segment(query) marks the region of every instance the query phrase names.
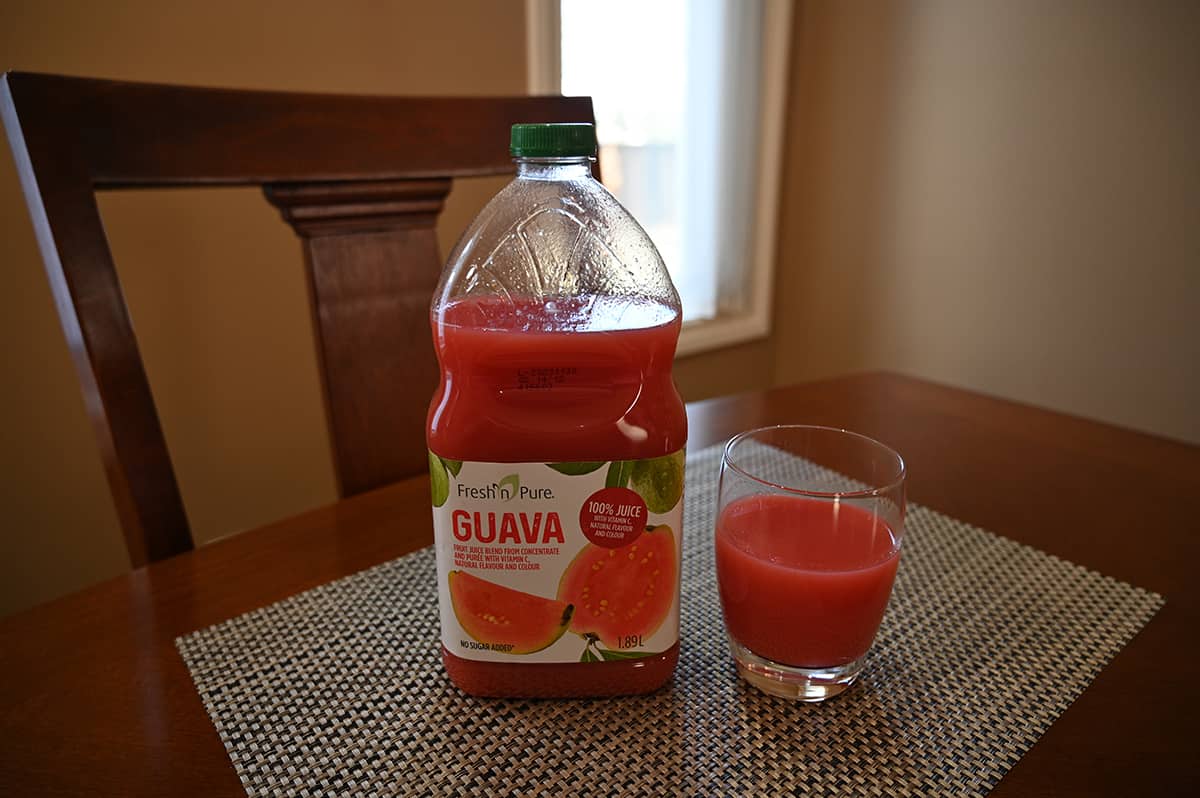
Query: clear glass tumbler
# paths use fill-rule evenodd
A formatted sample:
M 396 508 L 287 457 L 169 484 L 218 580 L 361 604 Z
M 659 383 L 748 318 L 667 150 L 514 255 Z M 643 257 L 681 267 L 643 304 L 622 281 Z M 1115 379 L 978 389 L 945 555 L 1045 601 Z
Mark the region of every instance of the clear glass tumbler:
M 906 469 L 900 454 L 871 438 L 844 430 L 815 426 L 787 425 L 750 430 L 733 437 L 727 444 L 722 458 L 715 537 L 716 568 L 726 628 L 739 675 L 766 693 L 803 701 L 820 701 L 844 691 L 858 676 L 882 620 L 897 569 L 904 533 Z

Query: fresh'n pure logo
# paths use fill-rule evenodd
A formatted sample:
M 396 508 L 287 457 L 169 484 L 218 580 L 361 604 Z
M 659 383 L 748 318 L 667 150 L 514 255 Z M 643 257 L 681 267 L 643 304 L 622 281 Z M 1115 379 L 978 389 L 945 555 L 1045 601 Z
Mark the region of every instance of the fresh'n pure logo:
M 532 500 L 554 500 L 554 493 L 550 487 L 521 486 L 519 473 L 512 473 L 502 477 L 499 481 L 481 485 L 472 485 L 462 482 L 455 482 L 453 494 L 456 498 L 483 501 L 493 501 L 508 502 L 514 499 L 525 501 Z
M 497 481 L 481 485 L 477 483 L 473 485 L 459 479 L 463 468 L 463 461 L 444 458 L 429 451 L 429 468 L 433 507 L 442 507 L 451 496 L 462 499 L 509 502 L 515 499 L 526 501 L 553 501 L 555 497 L 553 489 L 548 487 L 522 486 L 518 471 L 508 474 Z

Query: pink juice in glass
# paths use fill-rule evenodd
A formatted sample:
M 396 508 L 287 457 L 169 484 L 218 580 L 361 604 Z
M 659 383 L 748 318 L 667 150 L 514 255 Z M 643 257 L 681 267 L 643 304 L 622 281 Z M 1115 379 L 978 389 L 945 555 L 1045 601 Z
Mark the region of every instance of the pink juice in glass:
M 718 581 L 727 627 L 733 638 L 756 654 L 783 664 L 807 668 L 821 668 L 846 664 L 867 654 L 887 604 L 899 559 L 899 547 L 891 526 L 871 512 L 846 503 L 772 494 L 748 496 L 725 505 L 717 522 L 715 546 Z

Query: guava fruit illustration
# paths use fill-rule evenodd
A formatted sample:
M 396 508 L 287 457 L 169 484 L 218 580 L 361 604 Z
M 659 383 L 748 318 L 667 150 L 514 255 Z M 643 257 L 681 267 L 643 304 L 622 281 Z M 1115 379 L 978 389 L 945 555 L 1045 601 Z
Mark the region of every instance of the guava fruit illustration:
M 677 504 L 682 495 L 684 484 L 684 452 L 681 450 L 673 454 L 651 459 L 635 461 L 628 486 L 641 495 L 651 513 L 660 514 L 668 512 Z
M 446 468 L 441 458 L 429 451 L 429 470 L 433 507 L 440 507 L 445 503 L 449 495 L 449 478 Z
M 568 602 L 546 598 L 496 584 L 462 571 L 451 571 L 448 576 L 449 591 L 454 612 L 460 625 L 474 640 L 488 645 L 491 649 L 517 655 L 533 653 L 548 647 L 562 637 L 569 625 L 575 608 Z
M 560 579 L 557 598 L 576 607 L 569 629 L 591 641 L 598 640 L 609 649 L 616 651 L 640 644 L 661 627 L 672 607 L 677 591 L 678 566 L 674 533 L 668 525 L 650 526 L 630 544 L 617 548 L 606 548 L 589 543 L 577 554 Z

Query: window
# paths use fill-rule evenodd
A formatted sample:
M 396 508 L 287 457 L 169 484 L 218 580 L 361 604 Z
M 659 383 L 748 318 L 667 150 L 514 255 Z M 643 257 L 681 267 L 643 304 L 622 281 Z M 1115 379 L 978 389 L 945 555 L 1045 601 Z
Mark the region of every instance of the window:
M 531 91 L 591 96 L 594 102 L 604 181 L 646 228 L 658 246 L 681 296 L 685 322 L 679 353 L 695 352 L 761 336 L 768 332 L 785 79 L 791 6 L 784 0 L 527 0 Z

